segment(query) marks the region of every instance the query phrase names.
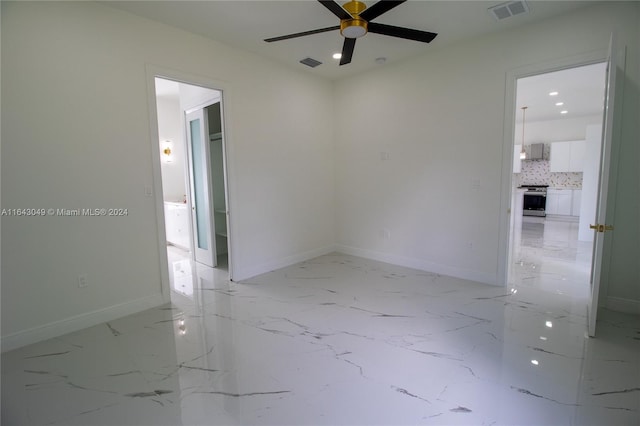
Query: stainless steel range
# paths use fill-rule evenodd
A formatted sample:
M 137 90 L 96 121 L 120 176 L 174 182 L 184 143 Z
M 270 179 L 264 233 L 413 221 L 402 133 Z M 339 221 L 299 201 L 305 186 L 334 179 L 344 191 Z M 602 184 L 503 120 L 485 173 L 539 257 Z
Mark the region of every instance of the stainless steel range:
M 526 189 L 523 195 L 523 216 L 531 216 L 546 217 L 546 198 L 548 185 L 523 185 L 518 188 Z

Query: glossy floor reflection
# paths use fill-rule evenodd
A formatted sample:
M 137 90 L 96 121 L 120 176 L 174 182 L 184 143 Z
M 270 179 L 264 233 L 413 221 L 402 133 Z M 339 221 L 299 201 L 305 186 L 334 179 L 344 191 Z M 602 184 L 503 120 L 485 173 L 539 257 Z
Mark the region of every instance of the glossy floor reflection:
M 517 288 L 524 287 L 536 288 L 558 294 L 584 300 L 585 307 L 589 292 L 589 286 L 593 243 L 578 240 L 578 222 L 549 218 L 525 217 L 515 223 L 513 251 L 511 260 L 512 264 L 509 282 Z
M 172 270 L 173 279 L 183 283 L 172 304 L 3 354 L 2 361 L 2 425 L 217 425 L 256 424 L 287 425 L 584 425 L 636 425 L 640 423 L 640 330 L 639 318 L 605 311 L 600 320 L 597 339 L 586 339 L 584 310 L 569 297 L 523 286 L 517 292 L 340 254 L 330 254 L 239 283 L 228 282 L 225 272 L 184 262 Z

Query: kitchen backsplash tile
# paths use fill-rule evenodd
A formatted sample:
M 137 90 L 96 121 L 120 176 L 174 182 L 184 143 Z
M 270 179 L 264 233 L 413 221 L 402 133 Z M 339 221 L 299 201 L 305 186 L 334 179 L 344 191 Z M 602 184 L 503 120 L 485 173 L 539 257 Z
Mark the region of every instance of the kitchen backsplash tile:
M 526 185 L 548 185 L 552 187 L 578 189 L 582 189 L 582 182 L 583 174 L 579 172 L 550 172 L 549 158 L 550 152 L 550 144 L 545 144 L 543 152 L 543 160 L 522 161 L 521 166 L 521 173 L 515 174 L 517 186 Z

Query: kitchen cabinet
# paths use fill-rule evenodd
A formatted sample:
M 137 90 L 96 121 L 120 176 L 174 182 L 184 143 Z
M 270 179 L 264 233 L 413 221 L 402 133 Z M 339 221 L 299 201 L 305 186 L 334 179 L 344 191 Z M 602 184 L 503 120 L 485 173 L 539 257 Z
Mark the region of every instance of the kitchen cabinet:
M 563 189 L 547 189 L 546 209 L 546 213 L 553 215 L 571 215 L 571 205 L 572 195 L 571 190 Z
M 578 189 L 576 189 L 572 191 L 572 199 L 571 216 L 579 217 L 580 215 L 582 190 Z
M 586 143 L 583 139 L 579 141 L 575 141 L 555 142 L 551 143 L 550 166 L 550 172 L 582 172 L 584 168 L 584 159 L 586 148 Z
M 169 202 L 165 202 L 165 220 L 166 238 L 168 243 L 181 247 L 188 250 L 190 245 L 189 238 L 189 221 L 187 205 L 183 203 Z
M 547 193 L 546 198 L 545 213 L 548 215 L 553 215 L 557 214 L 558 208 L 558 194 L 556 190 L 547 189 Z
M 550 159 L 550 164 L 549 164 L 551 172 L 565 172 L 569 170 L 570 157 L 571 147 L 570 142 L 555 142 L 551 144 Z
M 575 141 L 571 143 L 571 149 L 569 161 L 569 172 L 582 172 L 584 169 L 584 163 L 586 147 L 586 141 L 582 140 L 583 141 Z
M 576 216 L 580 216 L 580 208 L 581 190 L 563 189 L 547 189 L 546 208 L 546 214 L 551 215 Z

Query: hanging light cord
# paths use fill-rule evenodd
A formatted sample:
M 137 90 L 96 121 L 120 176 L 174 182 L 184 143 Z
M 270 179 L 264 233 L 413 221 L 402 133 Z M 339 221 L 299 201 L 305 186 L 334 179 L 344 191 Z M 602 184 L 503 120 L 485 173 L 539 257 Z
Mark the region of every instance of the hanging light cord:
M 523 112 L 523 118 L 522 135 L 522 144 L 524 148 L 524 144 L 525 126 L 525 117 L 526 109 L 529 107 L 525 106 L 521 108 Z
M 525 146 L 525 139 L 524 141 L 525 133 L 525 116 L 526 110 L 528 107 L 526 106 L 524 106 L 521 108 L 523 113 L 522 132 L 522 140 L 521 159 L 523 156 L 523 154 L 526 155 Z

